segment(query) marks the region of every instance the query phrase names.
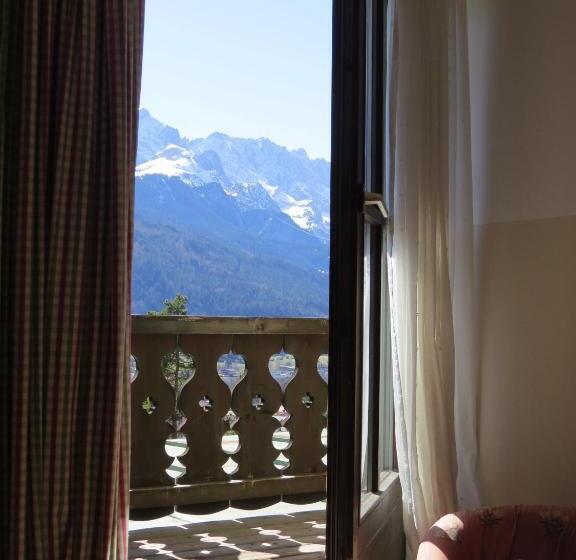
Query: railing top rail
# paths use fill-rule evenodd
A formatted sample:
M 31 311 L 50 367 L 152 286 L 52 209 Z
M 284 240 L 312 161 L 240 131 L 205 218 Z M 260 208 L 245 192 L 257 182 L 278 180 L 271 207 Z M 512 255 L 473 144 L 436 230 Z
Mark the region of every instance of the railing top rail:
M 162 316 L 132 315 L 132 332 L 136 334 L 267 334 L 271 335 L 275 334 L 316 335 L 327 335 L 329 326 L 328 319 L 318 318 L 278 318 L 256 317 L 208 317 L 186 316 Z

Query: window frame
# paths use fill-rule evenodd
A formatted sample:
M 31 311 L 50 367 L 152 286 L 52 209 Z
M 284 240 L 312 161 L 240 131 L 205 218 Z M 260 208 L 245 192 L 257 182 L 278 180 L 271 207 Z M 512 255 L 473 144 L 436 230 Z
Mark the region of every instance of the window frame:
M 369 558 L 369 551 L 375 551 L 387 537 L 382 534 L 383 520 L 388 519 L 391 508 L 401 511 L 399 482 L 394 466 L 393 407 L 387 261 L 387 221 L 377 207 L 379 203 L 384 209 L 387 192 L 386 142 L 387 126 L 386 94 L 387 0 L 334 0 L 331 221 L 330 320 L 330 357 L 328 475 L 327 552 L 330 559 Z M 370 362 L 368 416 L 371 420 L 368 449 L 368 492 L 362 493 L 362 406 L 363 362 L 364 242 L 364 227 L 368 222 L 376 233 L 369 249 L 372 262 L 370 287 L 371 303 L 367 331 Z

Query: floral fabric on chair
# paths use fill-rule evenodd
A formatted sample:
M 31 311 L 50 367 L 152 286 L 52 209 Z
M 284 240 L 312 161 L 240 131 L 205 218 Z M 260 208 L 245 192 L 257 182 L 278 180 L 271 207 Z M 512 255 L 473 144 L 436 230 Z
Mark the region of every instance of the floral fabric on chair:
M 420 546 L 417 560 L 576 560 L 576 508 L 565 508 L 545 506 L 510 506 L 460 512 L 444 516 L 428 531 Z

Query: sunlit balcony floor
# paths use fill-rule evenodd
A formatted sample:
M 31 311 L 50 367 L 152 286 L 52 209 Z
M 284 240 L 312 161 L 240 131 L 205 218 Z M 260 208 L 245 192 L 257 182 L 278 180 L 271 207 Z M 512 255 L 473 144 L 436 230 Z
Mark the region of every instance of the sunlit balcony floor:
M 221 558 L 225 560 L 261 560 L 283 558 L 314 560 L 324 558 L 325 542 L 325 511 L 320 509 L 313 511 L 294 511 L 287 513 L 264 515 L 191 523 L 182 521 L 176 525 L 141 528 L 130 531 L 130 559 L 170 560 L 205 558 Z

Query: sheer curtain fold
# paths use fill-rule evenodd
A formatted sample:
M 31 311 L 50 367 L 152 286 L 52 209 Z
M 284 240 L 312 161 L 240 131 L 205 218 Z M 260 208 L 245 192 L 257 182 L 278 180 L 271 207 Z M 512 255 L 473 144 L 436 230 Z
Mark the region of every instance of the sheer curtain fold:
M 473 281 L 473 235 L 467 55 L 466 13 L 465 0 L 393 0 L 390 7 L 391 27 L 389 93 L 390 127 L 390 192 L 393 211 L 393 234 L 390 252 L 393 361 L 398 459 L 403 492 L 409 557 L 415 556 L 420 536 L 443 514 L 458 509 L 459 503 L 470 506 L 477 499 L 474 481 L 476 435 L 474 370 L 475 362 L 472 297 Z
M 0 319 L 1 471 L 0 558 L 36 560 L 85 558 L 126 559 L 129 479 L 129 389 L 128 374 L 133 194 L 143 23 L 143 0 L 32 0 L 17 2 L 0 0 Z

